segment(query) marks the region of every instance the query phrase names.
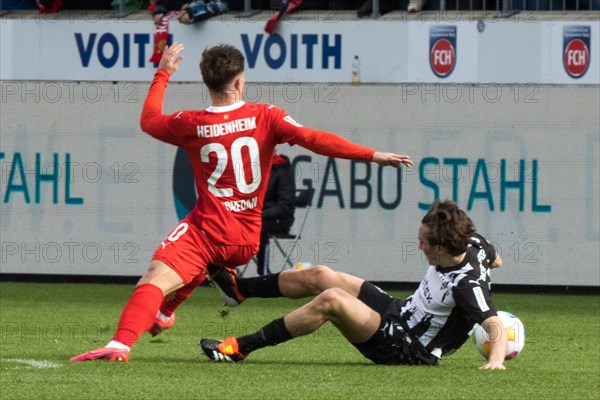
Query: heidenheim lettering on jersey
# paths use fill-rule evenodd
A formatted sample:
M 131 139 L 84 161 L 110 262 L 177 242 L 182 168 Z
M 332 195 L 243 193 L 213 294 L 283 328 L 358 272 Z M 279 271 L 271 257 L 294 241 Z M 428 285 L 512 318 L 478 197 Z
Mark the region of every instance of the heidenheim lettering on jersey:
M 197 125 L 197 133 L 198 137 L 205 138 L 215 137 L 251 130 L 256 128 L 256 117 L 251 117 L 247 118 L 242 118 L 218 124 L 204 125 Z

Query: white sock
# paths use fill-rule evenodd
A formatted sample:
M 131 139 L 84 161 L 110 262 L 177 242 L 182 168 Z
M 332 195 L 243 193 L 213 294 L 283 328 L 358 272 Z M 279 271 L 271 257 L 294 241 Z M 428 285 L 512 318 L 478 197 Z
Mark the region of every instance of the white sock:
M 130 351 L 130 347 L 126 346 L 126 345 L 121 343 L 117 341 L 111 340 L 105 347 L 115 348 Z

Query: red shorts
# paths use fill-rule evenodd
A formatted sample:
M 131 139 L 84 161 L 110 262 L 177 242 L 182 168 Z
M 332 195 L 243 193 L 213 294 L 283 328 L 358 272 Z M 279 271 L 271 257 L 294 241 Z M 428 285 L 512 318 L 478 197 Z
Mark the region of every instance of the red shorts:
M 211 243 L 201 231 L 190 221 L 189 216 L 180 221 L 180 223 L 157 248 L 152 259 L 163 262 L 176 271 L 186 285 L 202 272 L 206 273 L 206 264 L 214 264 L 218 266 L 232 268 L 247 263 L 258 250 L 259 244 L 246 245 Z

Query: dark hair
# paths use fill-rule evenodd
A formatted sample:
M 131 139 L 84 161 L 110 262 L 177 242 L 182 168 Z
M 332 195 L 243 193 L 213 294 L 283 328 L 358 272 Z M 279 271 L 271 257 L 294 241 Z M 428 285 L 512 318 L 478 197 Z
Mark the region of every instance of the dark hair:
M 425 236 L 430 245 L 440 245 L 446 249 L 450 255 L 456 256 L 461 254 L 466 250 L 472 236 L 476 229 L 474 224 L 464 211 L 459 208 L 452 200 L 436 201 L 420 222 L 429 228 Z
M 244 67 L 245 59 L 242 53 L 232 45 L 221 44 L 204 50 L 200 64 L 200 68 L 203 80 L 207 87 L 211 90 L 217 92 L 223 91 L 228 83 L 237 75 L 244 71 Z

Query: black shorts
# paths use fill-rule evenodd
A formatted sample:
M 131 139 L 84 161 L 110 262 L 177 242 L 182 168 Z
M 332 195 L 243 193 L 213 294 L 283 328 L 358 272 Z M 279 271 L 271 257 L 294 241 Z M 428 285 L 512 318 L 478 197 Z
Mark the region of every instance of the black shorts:
M 437 365 L 438 359 L 429 353 L 419 341 L 408 334 L 406 325 L 401 322 L 399 310 L 404 302 L 394 298 L 372 283 L 365 281 L 357 298 L 381 315 L 381 324 L 375 334 L 366 342 L 354 345 L 365 357 L 377 364 L 398 365 Z

